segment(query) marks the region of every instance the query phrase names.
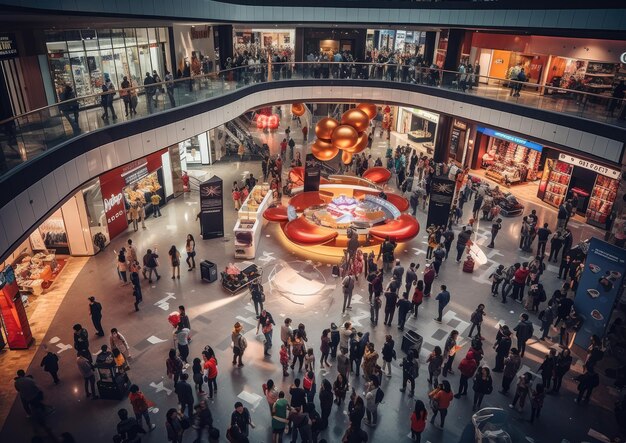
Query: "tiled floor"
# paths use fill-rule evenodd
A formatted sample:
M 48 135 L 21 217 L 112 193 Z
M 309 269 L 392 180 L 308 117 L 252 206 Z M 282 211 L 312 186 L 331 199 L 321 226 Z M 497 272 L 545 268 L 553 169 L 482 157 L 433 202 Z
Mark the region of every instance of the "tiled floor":
M 224 435 L 234 403 L 240 400 L 250 409 L 257 428 L 251 431 L 250 442 L 270 442 L 269 417 L 260 385 L 272 377 L 286 391 L 296 374 L 283 378 L 278 363 L 278 346 L 274 346 L 271 357 L 263 357 L 262 344 L 255 332 L 254 312 L 247 293 L 234 296 L 226 294 L 218 283 L 201 282 L 199 271 L 187 272 L 184 263 L 180 280 L 171 280 L 165 254 L 173 243 L 181 250 L 187 233 L 199 234 L 195 216 L 199 199 L 196 192 L 169 201 L 161 218 L 149 219 L 146 230 L 128 233 L 115 239 L 105 252 L 87 260 L 68 292 L 40 343 L 49 343 L 57 336 L 61 343 L 72 343 L 72 324 L 81 322 L 94 332 L 87 315 L 87 297 L 94 294 L 104 305 L 104 330 L 116 327 L 127 337 L 132 353 L 130 377 L 156 405 L 150 414 L 158 429 L 141 439 L 145 442 L 166 442 L 164 413 L 177 403 L 172 384 L 165 374 L 165 360 L 172 343 L 172 331 L 166 316 L 180 304 L 186 305 L 193 332 L 191 358 L 199 356 L 204 346 L 210 344 L 216 351 L 219 364 L 219 393 L 210 403 L 215 425 Z M 447 334 L 456 327 L 464 338 L 468 332 L 470 314 L 478 303 L 487 304 L 487 316 L 484 325 L 486 364 L 493 365 L 492 346 L 498 322 L 514 326 L 523 308 L 515 303 L 503 305 L 489 295 L 488 275 L 499 262 L 506 265 L 529 257 L 516 248 L 520 217 L 506 220 L 494 250 L 488 250 L 489 263 L 466 275 L 453 260 L 444 263 L 435 285 L 447 284 L 453 298 L 441 324 L 435 322 L 436 304 L 434 300 L 424 300 L 418 319 L 408 319 L 406 327 L 424 336 L 420 375 L 417 381 L 416 397 L 425 401 L 428 390 L 425 353 L 437 345 L 442 346 Z M 33 375 L 56 410 L 48 421 L 55 435 L 70 430 L 79 441 L 110 442 L 117 422 L 116 412 L 120 407 L 130 408 L 127 400 L 86 400 L 72 352 L 59 353 L 62 383 L 56 387 L 38 365 L 44 349 L 37 345 L 28 373 Z M 346 318 L 340 313 L 341 295 L 338 280 L 330 276 L 330 263 L 321 259 L 310 262 L 324 277 L 325 290 L 315 295 L 286 298 L 268 290 L 266 306 L 279 324 L 287 316 L 306 325 L 310 345 L 319 358 L 319 334 L 333 322 L 340 323 L 350 318 L 360 331 L 369 331 L 378 351 L 387 333 L 393 335 L 398 352 L 403 338 L 396 327 L 372 326 L 369 321 L 366 282 L 360 279 L 355 290 L 354 308 Z M 575 385 L 568 375 L 561 395 L 547 397 L 541 419 L 532 426 L 525 421 L 529 415 L 528 404 L 523 415 L 511 411 L 511 423 L 535 442 L 586 441 L 585 435 L 591 427 L 613 437 L 617 429 L 611 409 L 615 396 L 605 388 L 598 389 L 590 406 L 579 406 L 573 403 Z M 111 251 L 122 246 L 131 237 L 142 255 L 147 247 L 157 247 L 162 257 L 161 280 L 150 285 L 143 281 L 144 301 L 139 312 L 133 312 L 131 290 L 121 286 L 114 269 Z M 414 401 L 398 391 L 401 383 L 400 360 L 392 363 L 393 376 L 382 381 L 386 396 L 380 410 L 380 423 L 376 429 L 367 428 L 371 441 L 380 442 L 390 438 L 408 442 L 409 420 Z M 263 257 L 264 284 L 276 265 L 301 260 L 296 253 L 285 250 L 279 240 L 279 226 L 265 223 L 257 257 Z M 471 403 L 467 398 L 453 401 L 444 431 L 428 426 L 421 441 L 457 442 L 471 417 Z M 18 401 L 8 405 L 10 413 L 0 433 L 0 442 L 27 443 L 35 431 Z M 214 261 L 220 270 L 233 261 L 233 235 L 227 230 L 224 239 L 198 240 L 197 259 Z M 244 358 L 245 368 L 231 368 L 230 331 L 235 321 L 242 321 L 249 345 Z M 259 163 L 227 163 L 205 168 L 208 173 L 219 175 L 226 184 L 242 177 L 245 170 L 260 175 Z M 421 232 L 415 239 L 398 247 L 398 254 L 403 263 L 414 262 L 425 265 L 426 236 Z M 338 442 L 347 425 L 344 407 L 333 407 L 329 428 L 321 434 L 330 442 Z M 536 371 L 549 346 L 532 339 L 524 362 L 526 370 Z M 526 210 L 537 209 L 540 220 L 556 224 L 555 210 L 529 202 Z M 560 285 L 553 266 L 549 266 L 542 280 L 549 294 Z M 485 399 L 485 405 L 507 408 L 510 399 L 495 391 Z M 233 226 L 236 215 L 231 201 L 225 200 L 225 227 Z M 476 242 L 484 247 L 488 226 L 479 221 Z M 94 354 L 107 340 L 91 336 L 91 350 Z M 9 368 L 15 352 L 8 352 L 0 358 L 0 366 Z M 12 383 L 4 383 L 2 403 L 10 402 Z M 332 368 L 318 372 L 317 377 L 335 379 L 337 370 Z M 363 379 L 352 376 L 351 383 L 358 393 L 363 393 Z M 373 157 L 380 155 L 385 143 L 376 139 Z M 584 238 L 580 227 L 574 226 L 575 241 Z M 447 377 L 455 390 L 458 385 L 458 374 Z M 419 211 L 417 217 L 421 224 L 425 223 L 426 213 Z M 183 439 L 186 443 L 194 440 L 190 430 Z M 497 373 L 493 381 L 499 387 L 500 377 Z M 274 341 L 278 342 L 279 332 L 274 332 Z

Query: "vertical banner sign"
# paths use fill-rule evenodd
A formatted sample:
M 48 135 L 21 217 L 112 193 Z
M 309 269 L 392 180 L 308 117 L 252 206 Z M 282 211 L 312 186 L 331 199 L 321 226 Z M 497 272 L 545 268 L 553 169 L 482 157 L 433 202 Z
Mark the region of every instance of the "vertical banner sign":
M 589 248 L 585 262 L 585 268 L 582 274 L 574 300 L 574 307 L 578 316 L 583 320 L 581 330 L 577 333 L 574 343 L 584 348 L 589 345 L 590 338 L 594 333 L 602 339 L 609 324 L 616 298 L 620 291 L 626 268 L 626 250 L 610 244 L 595 238 L 591 238 Z
M 307 154 L 306 158 L 304 176 L 304 192 L 311 191 L 319 191 L 320 182 L 321 174 L 321 164 L 319 160 L 315 158 L 312 154 Z
M 223 203 L 223 180 L 216 176 L 214 176 L 199 185 L 200 195 L 201 216 L 200 214 L 202 233 L 203 239 L 217 238 L 224 236 Z
M 427 227 L 433 224 L 437 226 L 447 225 L 455 190 L 455 181 L 449 179 L 444 177 L 433 177 L 431 183 L 431 188 L 427 220 Z
M 9 264 L 0 274 L 0 312 L 2 316 L 5 327 L 5 332 L 10 349 L 27 349 L 30 345 L 32 341 L 32 335 L 26 314 L 16 280 L 13 268 Z

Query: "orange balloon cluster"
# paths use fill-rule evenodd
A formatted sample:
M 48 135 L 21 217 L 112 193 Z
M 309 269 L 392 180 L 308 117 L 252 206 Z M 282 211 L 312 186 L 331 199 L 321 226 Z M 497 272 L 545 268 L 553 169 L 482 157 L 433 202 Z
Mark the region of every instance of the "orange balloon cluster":
M 370 120 L 376 117 L 378 111 L 375 104 L 361 103 L 355 108 L 351 108 L 343 114 L 340 121 L 327 117 L 322 119 L 316 124 L 315 131 L 317 138 L 312 145 L 312 154 L 319 160 L 324 161 L 331 160 L 342 150 L 342 160 L 345 165 L 351 162 L 353 154 L 359 153 L 367 147 L 368 141 L 368 135 L 365 131 L 368 129 Z M 299 115 L 295 113 L 292 104 L 292 114 Z
M 304 104 L 300 103 L 295 103 L 291 105 L 291 113 L 296 116 L 303 116 L 306 111 Z

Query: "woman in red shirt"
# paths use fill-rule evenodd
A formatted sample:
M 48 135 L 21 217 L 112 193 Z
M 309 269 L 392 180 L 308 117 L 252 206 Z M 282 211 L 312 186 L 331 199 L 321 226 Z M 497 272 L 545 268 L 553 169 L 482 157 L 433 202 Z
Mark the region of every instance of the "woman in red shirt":
M 434 421 L 437 415 L 440 414 L 440 424 L 439 429 L 443 429 L 448 408 L 453 399 L 453 395 L 450 384 L 447 380 L 443 380 L 441 384 L 428 394 L 431 402 L 431 406 L 433 410 L 433 415 L 430 421 L 430 423 L 434 425 Z
M 414 293 L 412 297 L 412 302 L 414 318 L 417 318 L 418 313 L 418 309 L 421 304 L 423 300 L 424 295 L 423 291 L 424 287 L 424 282 L 421 280 L 417 280 L 416 287 Z
M 209 398 L 213 398 L 214 391 L 217 392 L 217 388 L 216 379 L 218 374 L 217 361 L 213 351 L 209 346 L 208 350 L 205 350 L 202 354 L 204 362 L 204 367 L 205 375 L 209 389 Z
M 425 428 L 427 416 L 427 411 L 424 404 L 422 400 L 416 400 L 414 410 L 410 417 L 411 428 L 411 432 L 412 440 L 419 443 L 421 440 L 421 435 Z

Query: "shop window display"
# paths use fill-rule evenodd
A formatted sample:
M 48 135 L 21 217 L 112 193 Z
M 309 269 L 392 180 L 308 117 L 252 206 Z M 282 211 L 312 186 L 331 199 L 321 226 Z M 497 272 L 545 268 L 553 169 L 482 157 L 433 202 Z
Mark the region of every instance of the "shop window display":
M 153 193 L 157 193 L 163 198 L 162 186 L 158 175 L 158 171 L 155 171 L 130 184 L 122 190 L 128 206 L 133 203 L 139 200 L 146 206 L 145 210 L 147 214 L 151 212 L 150 198 Z
M 510 142 L 492 137 L 489 141 L 489 145 L 486 152 L 482 158 L 482 166 L 486 171 L 486 176 L 498 182 L 508 185 L 517 184 L 535 180 L 541 155 L 541 152 Z
M 557 207 L 563 203 L 567 194 L 568 188 L 573 170 L 573 166 L 562 162 L 557 162 L 549 174 L 548 181 L 546 188 L 544 200 L 545 201 Z
M 616 196 L 619 184 L 617 180 L 604 176 L 598 175 L 590 198 L 586 213 L 588 223 L 604 226 L 606 223 L 608 218 L 611 213 Z

